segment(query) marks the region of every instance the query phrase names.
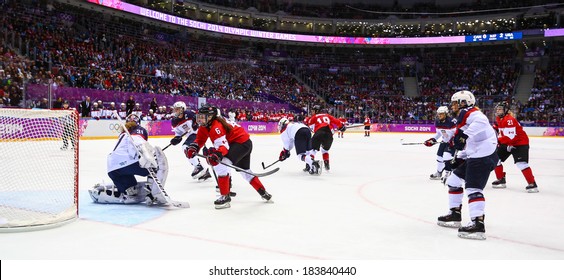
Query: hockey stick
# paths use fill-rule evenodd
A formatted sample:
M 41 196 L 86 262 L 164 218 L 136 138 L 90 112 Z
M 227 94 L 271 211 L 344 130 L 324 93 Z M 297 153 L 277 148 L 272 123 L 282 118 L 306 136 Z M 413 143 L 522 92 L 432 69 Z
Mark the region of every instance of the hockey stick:
M 231 168 L 232 168 L 240 172 L 241 172 L 254 176 L 258 177 L 262 177 L 270 175 L 276 173 L 281 168 L 276 168 L 264 173 L 254 173 L 241 168 L 221 161 L 219 163 Z M 208 159 L 207 158 L 207 157 L 203 155 L 199 154 L 195 154 L 199 157 Z
M 262 164 L 263 169 L 266 169 L 270 167 L 279 162 L 281 161 L 279 160 L 276 161 L 271 164 L 267 166 L 266 167 L 263 161 Z
M 346 126 L 345 125 L 346 129 L 358 127 L 363 127 L 366 125 L 362 124 L 354 124 L 350 125 Z
M 404 139 L 400 139 L 400 143 L 403 145 L 421 145 L 425 143 L 423 142 L 404 142 Z
M 163 151 L 167 149 L 167 148 L 173 144 L 170 143 L 162 149 Z M 186 133 L 183 133 L 180 137 L 186 136 L 185 135 L 189 132 L 184 132 Z
M 149 171 L 149 176 L 153 179 L 159 188 L 168 204 L 174 207 L 179 208 L 189 208 L 190 206 L 188 202 L 173 201 L 170 197 L 166 192 L 162 184 L 158 179 L 154 171 L 150 168 L 145 168 Z M 135 149 L 138 154 L 144 157 L 146 157 L 144 154 L 143 155 L 137 146 L 136 146 L 132 136 L 131 135 L 128 130 L 120 116 L 117 114 L 115 114 L 120 122 L 122 128 L 129 138 Z

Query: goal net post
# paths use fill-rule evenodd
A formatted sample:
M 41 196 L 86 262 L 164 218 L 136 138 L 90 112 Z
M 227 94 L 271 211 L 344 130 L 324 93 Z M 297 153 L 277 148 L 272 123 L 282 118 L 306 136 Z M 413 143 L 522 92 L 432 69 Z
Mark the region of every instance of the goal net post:
M 41 110 L 0 108 L 0 180 L 0 232 L 27 231 L 44 229 L 59 226 L 78 219 L 78 166 L 79 120 L 77 110 Z

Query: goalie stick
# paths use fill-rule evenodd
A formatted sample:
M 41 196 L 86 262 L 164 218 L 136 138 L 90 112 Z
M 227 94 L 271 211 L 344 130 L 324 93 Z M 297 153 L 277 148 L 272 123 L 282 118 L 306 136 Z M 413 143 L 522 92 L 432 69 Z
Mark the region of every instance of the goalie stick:
M 279 160 L 276 161 L 271 164 L 267 166 L 266 167 L 263 161 L 262 164 L 263 169 L 266 169 L 270 167 L 279 162 L 281 161 Z
M 149 171 L 149 176 L 153 179 L 159 188 L 167 202 L 167 204 L 176 208 L 189 208 L 190 206 L 188 202 L 175 201 L 171 199 L 164 189 L 163 185 L 161 183 L 158 179 L 154 171 L 150 168 L 145 168 Z M 139 155 L 145 157 L 145 156 L 134 143 L 133 137 L 131 135 L 127 129 L 121 118 L 118 114 L 115 114 L 120 122 L 121 125 L 125 133 L 126 133 L 136 150 Z
M 254 173 L 241 168 L 221 161 L 219 163 L 231 168 L 232 168 L 240 172 L 241 172 L 254 176 L 258 177 L 262 177 L 270 175 L 276 173 L 281 168 L 278 168 L 278 167 L 267 172 L 261 173 Z M 199 157 L 208 159 L 207 158 L 207 157 L 203 155 L 199 154 L 195 154 Z

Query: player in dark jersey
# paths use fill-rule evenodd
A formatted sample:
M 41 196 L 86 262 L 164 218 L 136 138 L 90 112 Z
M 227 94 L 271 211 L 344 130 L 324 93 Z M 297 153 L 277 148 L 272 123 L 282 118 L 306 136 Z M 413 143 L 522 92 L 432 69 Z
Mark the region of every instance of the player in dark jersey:
M 169 141 L 173 145 L 178 145 L 182 140 L 183 136 L 187 136 L 182 146 L 185 155 L 189 146 L 196 138 L 196 134 L 199 126 L 196 120 L 196 113 L 191 110 L 187 110 L 186 104 L 182 101 L 174 102 L 173 109 L 174 118 L 171 121 L 172 130 L 176 136 Z M 202 165 L 198 158 L 188 158 L 188 160 L 194 168 L 191 174 L 192 178 L 200 180 L 205 180 L 211 177 L 208 168 Z
M 449 109 L 445 106 L 442 106 L 437 109 L 437 119 L 435 120 L 436 134 L 431 138 L 425 141 L 423 145 L 430 147 L 437 143 L 440 138 L 441 142 L 439 145 L 437 153 L 437 171 L 429 176 L 431 180 L 439 180 L 446 181 L 452 170 L 450 165 L 450 161 L 453 157 L 454 153 L 454 149 L 451 149 L 449 144 L 456 130 L 456 123 L 452 118 L 448 116 Z M 443 171 L 446 171 L 443 177 Z

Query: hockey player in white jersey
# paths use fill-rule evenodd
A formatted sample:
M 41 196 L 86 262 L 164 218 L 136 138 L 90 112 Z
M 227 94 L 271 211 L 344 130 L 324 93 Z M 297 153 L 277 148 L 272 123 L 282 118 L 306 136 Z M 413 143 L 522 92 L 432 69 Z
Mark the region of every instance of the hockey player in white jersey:
M 111 153 L 107 156 L 107 167 L 108 175 L 114 184 L 108 184 L 102 183 L 96 185 L 88 192 L 95 203 L 99 203 L 106 204 L 110 203 L 125 204 L 131 204 L 144 202 L 150 205 L 155 204 L 167 204 L 167 200 L 157 182 L 150 175 L 149 169 L 153 171 L 161 185 L 164 187 L 168 173 L 168 163 L 166 157 L 160 148 L 151 146 L 147 141 L 148 137 L 147 130 L 139 125 L 139 120 L 136 115 L 131 114 L 127 117 L 125 126 L 128 130 L 131 137 L 123 130 L 119 136 L 118 142 Z M 137 182 L 135 175 L 147 177 L 147 182 Z
M 182 101 L 174 102 L 173 111 L 174 116 L 171 122 L 172 127 L 175 137 L 170 140 L 170 144 L 175 145 L 179 144 L 182 140 L 183 136 L 187 136 L 182 146 L 185 155 L 190 144 L 194 142 L 199 126 L 196 120 L 196 113 L 191 110 L 187 110 L 186 104 Z M 191 174 L 193 179 L 204 180 L 211 178 L 208 166 L 204 167 L 197 157 L 188 158 L 187 156 L 189 162 L 194 168 Z
M 423 145 L 430 147 L 434 145 L 441 139 L 437 153 L 437 161 L 436 172 L 430 175 L 430 180 L 439 180 L 446 181 L 451 172 L 450 160 L 453 158 L 454 151 L 449 144 L 456 130 L 456 125 L 452 118 L 448 116 L 449 110 L 447 106 L 442 106 L 437 109 L 437 118 L 435 122 L 436 134 L 431 138 L 425 141 Z
M 457 116 L 457 129 L 453 139 L 454 148 L 459 151 L 453 161 L 453 170 L 447 181 L 450 212 L 446 215 L 438 217 L 438 225 L 449 227 L 458 227 L 458 236 L 464 238 L 486 240 L 484 217 L 485 201 L 483 190 L 490 174 L 498 163 L 498 156 L 496 152 L 497 142 L 497 136 L 488 119 L 475 105 L 475 97 L 471 92 L 464 90 L 455 93 L 451 99 L 451 108 Z M 468 198 L 468 206 L 471 222 L 466 226 L 461 226 L 461 212 L 464 188 Z
M 280 162 L 290 157 L 290 152 L 295 146 L 298 159 L 306 163 L 306 170 L 313 175 L 321 175 L 321 170 L 319 161 L 314 159 L 315 152 L 312 147 L 311 140 L 311 131 L 307 126 L 302 123 L 297 123 L 291 122 L 286 118 L 284 117 L 280 119 L 278 126 L 278 130 L 281 134 L 281 138 L 283 143 L 283 149 L 280 153 L 279 158 Z

